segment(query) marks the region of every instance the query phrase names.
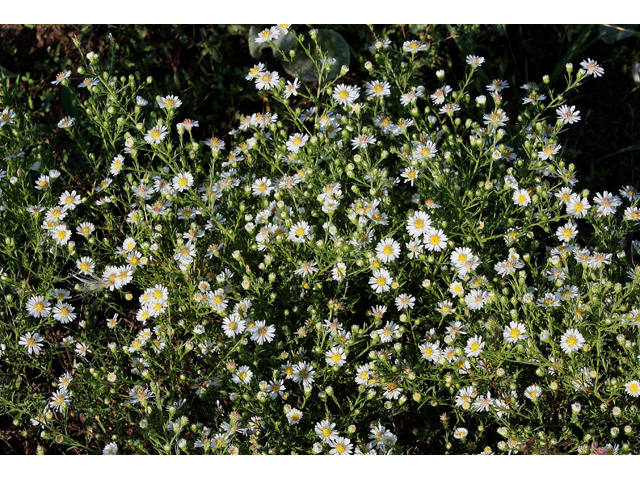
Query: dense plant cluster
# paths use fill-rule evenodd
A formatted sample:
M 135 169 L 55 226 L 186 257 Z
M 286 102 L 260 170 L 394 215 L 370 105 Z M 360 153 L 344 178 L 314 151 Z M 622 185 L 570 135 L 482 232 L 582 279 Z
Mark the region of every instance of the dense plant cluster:
M 1 410 L 41 452 L 58 449 L 96 453 L 438 453 L 625 453 L 637 451 L 639 378 L 637 241 L 639 193 L 627 185 L 618 192 L 579 190 L 574 167 L 562 161 L 562 132 L 581 120 L 579 107 L 567 105 L 563 95 L 605 72 L 592 58 L 566 67 L 566 87 L 555 92 L 548 77 L 518 87 L 496 78 L 482 92 L 469 89 L 485 58 L 467 55 L 466 76 L 461 85 L 450 85 L 443 70 L 435 72 L 429 85 L 417 84 L 418 61 L 428 46 L 415 39 L 399 43 L 382 37 L 369 47 L 368 83 L 345 84 L 346 66 L 335 80 L 326 78 L 333 62 L 317 44 L 314 30 L 306 41 L 289 24 L 264 29 L 254 41 L 262 44 L 290 34 L 316 65 L 319 81 L 311 86 L 259 64 L 247 67 L 246 80 L 280 104 L 279 111 L 246 112 L 225 143 L 221 133 L 188 118 L 177 91 L 152 99 L 144 96 L 152 78 L 117 77 L 117 38 L 103 57 L 89 51 L 75 73 L 63 71 L 51 82 L 72 92 L 80 114 L 60 119 L 56 141 L 71 144 L 73 158 L 65 161 L 13 102 L 12 84 L 3 85 L 0 137 L 2 212 Z

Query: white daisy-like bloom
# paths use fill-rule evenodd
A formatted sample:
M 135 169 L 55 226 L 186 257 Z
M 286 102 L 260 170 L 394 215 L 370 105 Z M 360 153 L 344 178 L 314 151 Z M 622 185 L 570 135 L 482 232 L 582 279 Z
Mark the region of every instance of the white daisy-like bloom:
M 564 105 L 557 109 L 556 108 L 557 120 L 561 121 L 566 124 L 572 124 L 577 122 L 581 120 L 581 117 L 579 116 L 580 112 L 575 110 L 576 107 L 574 106 L 569 107 Z
M 59 245 L 66 245 L 71 237 L 71 231 L 67 229 L 66 225 L 61 224 L 52 228 L 50 231 L 51 238 Z
M 538 298 L 537 302 L 537 306 L 544 308 L 556 307 L 560 306 L 560 302 L 556 296 L 552 293 L 545 293 L 544 297 Z
M 130 252 L 134 250 L 137 244 L 135 240 L 131 237 L 127 237 L 123 242 L 122 247 L 123 252 Z
M 68 128 L 72 126 L 75 120 L 75 118 L 67 116 L 60 120 L 61 121 L 57 124 L 58 128 Z
M 340 262 L 336 264 L 336 265 L 332 270 L 332 278 L 336 281 L 341 281 L 345 278 L 346 274 L 346 265 L 344 262 Z
M 423 253 L 424 247 L 419 240 L 412 240 L 404 245 L 408 251 L 408 256 L 410 259 L 414 259 L 418 257 Z
M 335 346 L 325 353 L 325 360 L 328 365 L 334 367 L 332 366 L 342 367 L 346 362 L 346 354 L 343 347 L 339 346 Z
M 629 221 L 639 221 L 640 219 L 640 210 L 639 208 L 634 206 L 635 207 L 627 207 L 624 212 L 624 218 Z
M 19 338 L 18 345 L 26 347 L 29 355 L 34 354 L 38 355 L 40 351 L 43 344 L 41 343 L 43 339 L 38 333 L 32 334 L 29 332 Z
M 246 328 L 246 323 L 238 313 L 233 313 L 223 320 L 223 332 L 227 337 L 232 338 L 244 332 Z
M 207 301 L 211 307 L 220 313 L 227 309 L 228 305 L 228 300 L 225 296 L 225 292 L 223 288 L 219 288 L 214 291 L 209 291 L 206 295 Z
M 405 168 L 402 172 L 400 176 L 404 178 L 404 183 L 410 183 L 412 187 L 414 183 L 414 182 L 417 178 L 420 172 L 419 170 L 412 166 Z
M 577 225 L 570 221 L 563 226 L 558 227 L 557 232 L 556 230 L 556 235 L 561 242 L 567 243 L 574 239 L 577 235 L 578 232 Z
M 444 316 L 454 313 L 457 309 L 453 308 L 453 303 L 447 300 L 438 303 L 438 305 L 435 309 L 436 311 L 440 313 Z
M 423 241 L 424 245 L 427 250 L 437 252 L 441 251 L 446 248 L 447 244 L 448 238 L 441 229 L 437 229 L 432 227 L 427 227 L 425 232 Z
M 34 296 L 29 299 L 26 304 L 26 308 L 29 314 L 35 318 L 45 318 L 49 316 L 51 311 L 50 303 L 47 299 L 46 301 L 43 296 Z
M 183 245 L 176 248 L 174 256 L 174 260 L 175 260 L 184 265 L 190 264 L 193 262 L 195 254 L 196 254 L 195 250 L 195 246 L 192 242 L 188 242 Z
M 351 105 L 355 102 L 359 96 L 360 92 L 359 87 L 348 86 L 343 84 L 339 84 L 334 88 L 332 96 L 334 100 L 344 107 Z
M 450 262 L 454 267 L 459 268 L 465 265 L 465 263 L 474 257 L 474 256 L 470 248 L 466 247 L 458 247 L 450 254 Z
M 540 387 L 535 385 L 530 385 L 532 386 L 527 387 L 524 393 L 524 396 L 529 399 L 535 402 L 539 399 L 542 393 L 542 389 Z
M 478 357 L 482 352 L 485 344 L 481 336 L 475 335 L 477 336 L 472 337 L 468 339 L 467 344 L 464 350 L 465 354 L 470 358 L 474 357 Z
M 59 412 L 65 410 L 67 406 L 71 403 L 71 393 L 64 388 L 60 388 L 54 393 L 52 395 L 49 405 L 52 410 Z
M 635 398 L 639 396 L 640 396 L 640 382 L 637 380 L 633 380 L 628 382 L 624 385 L 625 389 L 625 393 Z
M 391 321 L 388 321 L 383 328 L 379 329 L 376 331 L 382 343 L 388 343 L 392 341 L 396 338 L 396 335 L 399 331 L 399 326 L 395 323 Z
M 463 294 L 464 292 L 464 288 L 461 282 L 455 281 L 450 285 L 449 290 L 449 291 L 453 297 L 457 297 Z
M 513 194 L 512 198 L 515 205 L 522 206 L 528 206 L 531 202 L 531 197 L 526 189 L 516 189 Z
M 452 114 L 455 112 L 460 110 L 460 106 L 456 103 L 447 103 L 447 104 L 440 108 L 439 113 L 444 114 Z
M 388 291 L 391 287 L 393 280 L 389 272 L 385 269 L 377 269 L 373 271 L 373 276 L 369 279 L 369 283 L 371 287 L 376 293 L 380 293 Z
M 78 342 L 77 344 L 76 342 L 75 350 L 74 350 L 77 355 L 84 358 L 88 353 L 92 353 L 92 352 L 84 343 Z
M 267 29 L 262 30 L 254 40 L 258 45 L 272 41 L 278 39 L 282 30 L 278 26 L 274 26 Z
M 369 145 L 374 145 L 377 141 L 375 136 L 363 134 L 351 140 L 352 145 L 352 149 L 365 148 Z
M 166 97 L 162 97 L 157 101 L 160 108 L 165 109 L 169 109 L 176 108 L 182 105 L 181 100 L 176 96 L 170 95 Z
M 181 172 L 176 176 L 172 179 L 172 183 L 174 190 L 178 192 L 182 192 L 189 189 L 194 184 L 194 180 L 193 175 L 189 172 Z
M 57 74 L 55 80 L 51 81 L 51 84 L 56 85 L 57 85 L 67 78 L 71 75 L 71 70 L 67 70 L 66 72 L 61 72 Z
M 402 311 L 404 309 L 413 309 L 415 304 L 415 297 L 411 296 L 407 294 L 401 294 L 395 299 L 395 303 L 398 311 Z
M 418 211 L 408 218 L 406 227 L 408 232 L 412 237 L 417 238 L 424 236 L 428 229 L 431 225 L 431 220 L 430 216 L 426 212 Z
M 604 265 L 607 265 L 611 263 L 610 258 L 611 260 L 612 254 L 607 252 L 607 254 L 595 251 L 594 250 L 593 255 L 590 255 L 587 261 L 587 266 L 595 270 L 600 268 Z
M 489 293 L 486 291 L 478 289 L 471 289 L 464 298 L 466 304 L 469 309 L 474 310 L 479 310 L 483 308 L 489 297 Z
M 43 190 L 47 189 L 50 185 L 50 176 L 48 175 L 42 175 L 36 180 L 35 184 L 35 188 L 38 190 Z
M 317 262 L 313 261 L 309 262 L 302 262 L 297 270 L 294 271 L 294 274 L 299 275 L 303 276 L 301 277 L 305 277 L 308 275 L 316 273 L 318 270 L 317 266 Z
M 353 446 L 350 439 L 345 437 L 337 436 L 336 437 L 328 440 L 327 442 L 331 449 L 329 453 L 332 455 L 350 455 L 352 452 Z
M 525 325 L 516 321 L 512 321 L 509 326 L 505 327 L 503 334 L 504 339 L 509 343 L 515 343 L 520 340 L 528 339 L 528 335 L 526 335 L 527 330 Z
M 598 64 L 595 60 L 589 58 L 580 63 L 581 66 L 585 71 L 587 75 L 592 75 L 596 77 L 602 76 L 604 73 L 604 69 L 600 66 Z
M 316 372 L 311 364 L 302 361 L 293 366 L 292 375 L 293 373 L 293 379 L 296 383 L 300 384 L 304 387 L 309 387 L 314 383 L 315 379 Z
M 293 83 L 291 81 L 287 81 L 287 83 L 285 87 L 285 98 L 289 99 L 291 95 L 296 96 L 297 96 L 297 92 L 301 85 L 299 80 L 296 76 Z
M 68 210 L 75 210 L 76 206 L 80 204 L 82 200 L 81 196 L 77 194 L 75 190 L 71 192 L 65 191 L 59 198 L 58 204 Z
M 631 201 L 633 201 L 639 198 L 640 198 L 640 194 L 636 189 L 635 187 L 628 185 L 624 187 L 622 187 L 619 191 L 620 195 L 625 198 Z
M 413 141 L 413 148 L 411 152 L 411 158 L 418 160 L 435 157 L 438 153 L 438 146 L 430 140 L 425 141 L 424 143 Z
M 221 140 L 214 136 L 212 136 L 212 137 L 204 141 L 205 145 L 209 146 L 211 150 L 215 152 L 223 150 L 225 146 L 225 141 Z
M 569 199 L 566 203 L 566 207 L 567 213 L 575 218 L 581 218 L 585 216 L 591 206 L 586 198 L 584 198 L 577 194 L 571 194 Z
M 617 196 L 607 191 L 602 192 L 604 193 L 597 193 L 593 200 L 596 205 L 598 205 L 597 212 L 603 216 L 607 216 L 611 215 L 615 212 L 617 207 L 621 205 L 622 203 L 621 199 Z
M 551 158 L 558 153 L 561 149 L 561 145 L 551 143 L 547 143 L 542 149 L 542 150 L 538 152 L 538 158 L 541 160 L 547 160 Z
M 483 122 L 485 125 L 494 127 L 499 126 L 505 126 L 509 118 L 503 111 L 499 110 L 493 112 L 489 114 L 485 114 L 483 117 Z
M 167 128 L 164 125 L 160 126 L 156 125 L 150 130 L 148 130 L 144 138 L 147 143 L 151 145 L 156 145 L 160 143 L 166 136 L 168 132 Z
M 335 440 L 338 436 L 338 432 L 335 428 L 335 423 L 330 422 L 326 419 L 316 424 L 314 430 L 316 434 L 322 442 L 327 443 L 331 440 Z
M 419 346 L 419 350 L 423 358 L 435 364 L 437 364 L 441 355 L 441 349 L 440 351 L 439 340 L 434 343 L 430 342 L 426 342 Z
M 269 196 L 274 189 L 271 180 L 265 177 L 255 180 L 252 185 L 252 193 L 257 196 Z
M 381 262 L 386 263 L 391 262 L 395 260 L 399 257 L 400 253 L 400 244 L 392 238 L 387 238 L 378 243 L 376 247 L 376 256 Z
M 453 91 L 449 85 L 445 85 L 445 86 L 437 89 L 430 97 L 432 101 L 436 105 L 440 105 L 444 102 L 447 95 Z
M 288 239 L 295 243 L 305 243 L 310 234 L 311 229 L 309 225 L 306 221 L 300 221 L 291 227 L 288 233 Z
M 117 455 L 118 449 L 117 445 L 115 442 L 111 442 L 104 447 L 103 451 L 103 455 Z
M 457 439 L 463 439 L 468 435 L 468 431 L 466 428 L 460 427 L 458 428 L 456 428 L 454 432 L 454 438 Z
M 402 47 L 405 52 L 414 53 L 415 53 L 426 50 L 428 47 L 427 45 L 422 43 L 417 40 L 413 40 L 409 41 L 404 42 Z
M 569 354 L 573 353 L 575 351 L 582 349 L 586 343 L 584 338 L 580 332 L 576 329 L 569 329 L 561 336 L 560 346 L 564 353 Z
M 390 84 L 387 82 L 380 82 L 379 80 L 375 80 L 370 83 L 366 85 L 366 93 L 369 98 L 380 97 L 390 95 Z
M 90 275 L 94 273 L 95 269 L 95 263 L 90 257 L 86 256 L 82 257 L 76 261 L 76 265 L 78 269 L 80 274 L 86 275 Z
M 255 81 L 255 87 L 259 90 L 269 90 L 274 87 L 278 85 L 280 78 L 278 73 L 274 71 L 275 72 L 264 71 L 256 76 Z
M 260 62 L 252 67 L 245 78 L 247 80 L 251 80 L 255 79 L 258 75 L 264 71 L 265 66 L 264 64 Z
M 238 384 L 240 383 L 249 384 L 253 376 L 252 372 L 248 366 L 240 366 L 235 372 L 232 377 L 232 381 Z
M 301 419 L 303 415 L 303 414 L 300 410 L 293 408 L 287 412 L 286 415 L 287 420 L 289 424 L 289 425 L 293 425 L 298 424 Z
M 124 164 L 124 158 L 122 155 L 118 155 L 113 158 L 110 168 L 110 173 L 115 176 L 116 175 L 121 171 Z
M 71 322 L 76 319 L 76 315 L 77 314 L 73 313 L 75 309 L 71 304 L 64 302 L 58 304 L 52 309 L 53 317 L 61 323 L 66 324 Z
M 296 133 L 291 135 L 286 143 L 287 150 L 291 152 L 296 153 L 304 146 L 309 139 L 309 135 L 300 133 Z
M 276 330 L 273 325 L 266 325 L 266 321 L 255 321 L 255 328 L 250 339 L 261 345 L 265 342 L 270 343 L 274 340 Z
M 467 55 L 466 59 L 466 63 L 476 68 L 480 66 L 485 62 L 485 58 L 483 57 L 479 57 L 475 55 Z

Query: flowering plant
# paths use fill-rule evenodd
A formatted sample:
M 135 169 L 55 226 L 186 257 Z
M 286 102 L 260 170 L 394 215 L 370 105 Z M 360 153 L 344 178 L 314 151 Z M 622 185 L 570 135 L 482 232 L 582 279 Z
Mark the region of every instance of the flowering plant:
M 234 131 L 201 135 L 199 122 L 179 117 L 183 104 L 176 94 L 145 100 L 145 88 L 153 79 L 115 76 L 115 40 L 108 62 L 91 52 L 77 69 L 79 118 L 65 117 L 57 124 L 66 162 L 36 134 L 38 126 L 11 104 L 10 85 L 3 96 L 0 151 L 7 169 L 0 171 L 3 204 L 2 289 L 6 302 L 2 309 L 0 403 L 27 438 L 36 433 L 39 451 L 61 444 L 80 452 L 253 453 L 591 453 L 595 440 L 608 445 L 597 451 L 635 452 L 639 389 L 637 331 L 639 322 L 637 253 L 638 192 L 625 186 L 618 193 L 578 191 L 574 165 L 563 162 L 561 136 L 568 127 L 581 120 L 578 107 L 565 104 L 568 92 L 605 72 L 594 59 L 566 67 L 566 87 L 558 94 L 547 79 L 522 86 L 523 95 L 513 94 L 508 81 L 496 79 L 481 93 L 471 89 L 483 57 L 468 55 L 465 80 L 450 86 L 443 71 L 436 72 L 431 85 L 420 85 L 414 59 L 429 47 L 416 40 L 399 45 L 382 38 L 371 47 L 370 81 L 358 86 L 345 81 L 346 67 L 333 79 L 332 61 L 285 24 L 260 33 L 255 42 L 271 42 L 284 27 L 314 63 L 319 81 L 313 87 L 258 64 L 248 69 L 246 80 L 271 95 L 274 110 L 243 115 Z M 67 87 L 72 74 L 63 72 L 53 82 Z

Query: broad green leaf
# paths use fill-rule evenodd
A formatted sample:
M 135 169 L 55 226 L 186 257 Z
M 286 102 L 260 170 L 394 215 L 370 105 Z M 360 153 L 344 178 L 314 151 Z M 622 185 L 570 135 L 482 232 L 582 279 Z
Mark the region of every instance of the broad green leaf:
M 350 56 L 349 47 L 346 41 L 338 32 L 328 29 L 319 29 L 317 35 L 317 42 L 323 55 L 330 59 L 335 59 L 335 63 L 332 64 L 326 78 L 330 80 L 338 76 L 343 65 L 349 66 L 350 60 Z M 297 43 L 295 49 L 296 55 L 291 63 L 282 62 L 285 70 L 289 75 L 296 76 L 302 81 L 309 82 L 313 82 L 318 81 L 318 71 L 312 60 L 308 58 L 300 46 Z M 310 50 L 312 54 L 317 54 L 315 45 L 307 32 L 305 35 L 305 44 Z
M 0 79 L 11 78 L 15 77 L 18 75 L 8 70 L 1 66 L 0 67 Z
M 634 29 L 635 25 L 624 25 L 604 24 L 599 26 L 599 33 L 601 38 L 604 42 L 608 44 L 612 44 L 617 41 L 630 37 L 637 33 Z

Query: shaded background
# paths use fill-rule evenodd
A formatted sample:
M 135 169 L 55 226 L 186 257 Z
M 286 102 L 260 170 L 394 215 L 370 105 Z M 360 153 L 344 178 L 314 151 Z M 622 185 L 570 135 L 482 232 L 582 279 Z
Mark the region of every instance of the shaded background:
M 547 73 L 561 86 L 565 62 L 572 61 L 576 71 L 581 61 L 589 56 L 605 68 L 605 75 L 587 83 L 568 98 L 568 104 L 577 106 L 583 120 L 572 127 L 562 140 L 564 158 L 578 167 L 579 188 L 615 191 L 627 183 L 640 188 L 640 172 L 637 160 L 640 144 L 638 122 L 638 85 L 633 81 L 632 68 L 640 59 L 640 37 L 633 24 L 608 29 L 597 25 L 374 25 L 375 35 L 401 44 L 406 39 L 418 39 L 432 46 L 424 56 L 424 84 L 429 92 L 434 89 L 434 70 L 445 69 L 448 84 L 454 85 L 463 76 L 464 56 L 470 53 L 485 56 L 483 70 L 488 78 L 507 79 L 512 87 L 507 95 L 521 95 L 520 86 L 529 81 L 540 82 Z M 205 136 L 214 132 L 224 140 L 241 115 L 271 109 L 266 92 L 257 92 L 252 83 L 244 80 L 247 70 L 258 61 L 249 52 L 249 25 L 0 25 L 0 76 L 19 82 L 23 95 L 20 105 L 34 115 L 58 120 L 67 114 L 59 91 L 49 83 L 58 72 L 68 69 L 75 73 L 80 54 L 71 40 L 75 34 L 80 38 L 84 51 L 101 52 L 110 32 L 120 45 L 117 70 L 121 76 L 138 71 L 143 78 L 151 74 L 155 80 L 150 89 L 152 95 L 179 95 L 190 117 L 199 121 Z M 351 56 L 349 80 L 361 84 L 371 79 L 363 64 L 372 57 L 365 47 L 375 42 L 374 34 L 364 25 L 302 25 L 293 27 L 299 32 L 313 28 L 330 28 L 340 33 L 349 45 Z M 284 72 L 278 61 L 267 48 L 259 59 L 269 68 Z

